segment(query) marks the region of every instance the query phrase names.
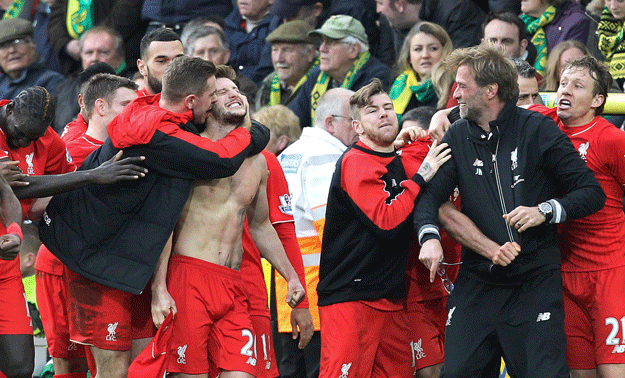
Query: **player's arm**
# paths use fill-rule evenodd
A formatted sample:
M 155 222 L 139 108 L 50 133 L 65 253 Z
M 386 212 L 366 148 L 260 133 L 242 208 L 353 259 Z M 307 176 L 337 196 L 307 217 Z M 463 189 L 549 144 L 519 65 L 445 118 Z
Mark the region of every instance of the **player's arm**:
M 22 239 L 22 234 L 20 225 L 22 220 L 22 212 L 20 203 L 14 194 L 12 189 L 8 182 L 0 174 L 0 217 L 7 230 L 7 234 L 0 236 L 0 259 L 5 260 L 13 260 L 19 252 Z
M 177 312 L 175 301 L 168 292 L 166 279 L 169 260 L 171 255 L 173 233 L 169 238 L 159 258 L 153 275 L 151 288 L 152 292 L 151 310 L 153 321 L 156 327 L 159 328 L 169 313 L 173 311 L 174 317 Z
M 92 184 L 109 184 L 124 180 L 134 180 L 145 176 L 147 169 L 137 165 L 145 159 L 143 156 L 138 156 L 121 159 L 122 151 L 119 151 L 116 155 L 96 168 L 55 175 L 33 176 L 26 177 L 22 181 L 27 182 L 28 186 L 14 187 L 14 193 L 19 199 L 39 197 L 47 197 L 56 194 L 80 188 Z
M 270 221 L 266 190 L 267 178 L 267 171 L 266 164 L 263 156 L 262 161 L 262 166 L 263 172 L 262 179 L 253 201 L 247 212 L 247 216 L 250 233 L 253 240 L 260 252 L 285 279 L 288 285 L 288 292 L 286 300 L 291 307 L 297 306 L 305 297 L 305 291 L 294 268 L 289 261 L 282 245 L 275 230 Z

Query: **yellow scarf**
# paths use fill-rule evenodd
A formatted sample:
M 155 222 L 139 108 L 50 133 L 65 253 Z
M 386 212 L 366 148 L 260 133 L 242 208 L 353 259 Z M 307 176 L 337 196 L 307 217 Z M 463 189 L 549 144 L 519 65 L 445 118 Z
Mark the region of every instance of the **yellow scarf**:
M 281 104 L 281 88 L 280 81 L 278 77 L 277 73 L 273 75 L 270 91 L 270 98 L 269 105 L 271 106 Z M 309 70 L 306 73 L 299 81 L 293 89 L 291 93 L 295 93 L 300 87 L 308 78 L 312 69 L 319 65 L 319 59 L 317 58 L 313 63 Z
M 325 72 L 321 71 L 318 76 L 317 81 L 311 93 L 311 120 L 314 122 L 317 104 L 319 99 L 327 90 L 331 78 Z M 341 86 L 343 88 L 350 89 L 357 72 L 367 63 L 371 56 L 368 51 L 358 55 L 352 66 L 348 72 Z
M 79 39 L 83 33 L 93 27 L 93 13 L 91 9 L 92 0 L 68 0 L 67 7 L 67 13 L 66 24 L 68 33 L 72 39 Z
M 535 18 L 523 13 L 520 17 L 526 25 L 528 34 L 532 36 L 531 42 L 534 44 L 537 50 L 537 55 L 535 63 L 535 68 L 539 74 L 543 75 L 546 67 L 548 53 L 546 35 L 543 28 L 553 20 L 556 14 L 557 8 L 553 6 L 549 6 L 539 18 Z
M 601 20 L 597 28 L 599 39 L 598 47 L 606 58 L 606 63 L 609 67 L 609 71 L 615 79 L 625 78 L 625 43 L 623 43 L 624 37 L 625 27 L 623 22 L 615 19 L 606 6 L 602 13 Z
M 391 89 L 389 95 L 393 101 L 394 108 L 398 116 L 403 115 L 414 94 L 420 106 L 429 103 L 436 94 L 431 79 L 428 79 L 420 83 L 419 82 L 413 69 L 408 69 L 398 76 Z

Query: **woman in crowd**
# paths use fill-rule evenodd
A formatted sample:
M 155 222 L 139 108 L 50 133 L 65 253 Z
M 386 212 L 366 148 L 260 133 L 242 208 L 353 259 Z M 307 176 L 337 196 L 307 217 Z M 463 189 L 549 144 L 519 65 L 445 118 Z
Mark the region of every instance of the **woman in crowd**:
M 558 43 L 552 50 L 549 55 L 545 69 L 544 82 L 542 89 L 545 91 L 554 92 L 558 89 L 562 69 L 564 65 L 576 59 L 590 54 L 588 49 L 585 44 L 575 40 L 569 40 Z
M 453 48 L 451 40 L 446 31 L 439 25 L 428 22 L 419 22 L 412 27 L 405 39 L 399 55 L 398 64 L 399 75 L 396 79 L 391 89 L 390 94 L 394 104 L 395 110 L 399 117 L 406 112 L 419 106 L 432 106 L 443 109 L 448 100 L 453 79 L 452 74 L 447 72 L 442 65 L 442 61 L 450 54 Z
M 535 46 L 537 50 L 537 57 L 535 63 L 535 67 L 539 74 L 544 75 L 548 56 L 555 46 L 559 43 L 566 40 L 576 40 L 585 44 L 588 38 L 590 19 L 585 13 L 583 8 L 578 2 L 571 0 L 526 0 L 521 2 L 522 18 L 526 25 L 528 35 L 532 37 L 531 41 Z

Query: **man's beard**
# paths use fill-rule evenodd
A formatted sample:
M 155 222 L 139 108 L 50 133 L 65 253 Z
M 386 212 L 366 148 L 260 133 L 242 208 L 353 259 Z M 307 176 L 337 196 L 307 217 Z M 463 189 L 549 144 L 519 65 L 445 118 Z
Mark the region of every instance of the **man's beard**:
M 226 125 L 232 125 L 236 127 L 242 126 L 246 116 L 249 110 L 247 108 L 245 114 L 239 114 L 231 113 L 227 111 L 223 111 L 220 109 L 213 108 L 213 114 L 216 120 L 219 124 Z
M 157 79 L 153 76 L 152 76 L 148 67 L 146 65 L 147 73 L 147 79 L 149 87 L 151 88 L 154 93 L 154 94 L 161 93 L 162 89 L 162 82 Z

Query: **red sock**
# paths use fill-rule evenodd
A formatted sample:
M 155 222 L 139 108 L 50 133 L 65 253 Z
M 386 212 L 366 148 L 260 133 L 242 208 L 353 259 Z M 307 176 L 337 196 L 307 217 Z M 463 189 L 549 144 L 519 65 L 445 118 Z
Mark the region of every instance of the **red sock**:
M 89 346 L 85 346 L 85 353 L 88 365 L 89 370 L 91 373 L 91 377 L 95 377 L 97 374 L 96 364 L 93 355 Z

